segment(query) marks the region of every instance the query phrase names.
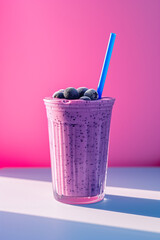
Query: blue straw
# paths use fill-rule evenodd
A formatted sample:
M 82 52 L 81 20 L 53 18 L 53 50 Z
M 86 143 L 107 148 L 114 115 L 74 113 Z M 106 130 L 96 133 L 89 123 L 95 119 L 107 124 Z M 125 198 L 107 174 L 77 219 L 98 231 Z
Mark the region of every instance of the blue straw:
M 101 98 L 104 86 L 105 80 L 106 80 L 106 76 L 107 74 L 110 61 L 112 53 L 115 40 L 116 34 L 112 33 L 111 32 L 110 37 L 106 53 L 104 61 L 102 70 L 98 86 L 97 91 L 99 96 L 99 100 Z

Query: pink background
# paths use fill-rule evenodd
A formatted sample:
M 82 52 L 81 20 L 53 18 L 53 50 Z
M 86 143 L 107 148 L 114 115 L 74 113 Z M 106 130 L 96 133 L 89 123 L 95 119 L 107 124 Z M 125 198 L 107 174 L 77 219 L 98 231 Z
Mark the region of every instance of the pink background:
M 160 0 L 138 0 L 134 1 L 124 0 L 99 0 L 92 1 L 84 0 L 57 1 L 49 0 L 0 0 L 0 107 L 1 111 L 0 118 L 0 167 L 17 167 L 50 166 L 47 120 L 45 109 L 42 99 L 46 96 L 52 95 L 54 91 L 70 86 L 76 87 L 85 86 L 92 88 L 97 88 L 99 78 L 110 32 L 115 32 L 117 35 L 103 96 L 114 96 L 116 100 L 112 116 L 109 161 L 109 166 L 160 166 L 160 64 Z

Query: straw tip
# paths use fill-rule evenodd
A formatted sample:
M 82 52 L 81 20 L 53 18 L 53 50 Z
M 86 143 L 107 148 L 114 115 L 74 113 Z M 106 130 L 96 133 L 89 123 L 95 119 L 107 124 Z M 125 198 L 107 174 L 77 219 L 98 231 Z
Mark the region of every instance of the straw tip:
M 111 33 L 110 35 L 116 37 L 116 34 L 115 33 Z

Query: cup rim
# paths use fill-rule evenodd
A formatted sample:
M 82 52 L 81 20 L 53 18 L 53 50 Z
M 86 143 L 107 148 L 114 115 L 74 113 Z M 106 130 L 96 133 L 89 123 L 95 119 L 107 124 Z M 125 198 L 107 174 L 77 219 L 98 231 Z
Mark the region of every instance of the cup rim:
M 113 103 L 115 102 L 115 98 L 109 97 L 103 97 L 100 99 L 94 100 L 90 100 L 74 99 L 66 99 L 54 98 L 50 96 L 51 97 L 45 97 L 43 100 L 45 104 L 52 104 L 56 105 L 54 104 L 63 105 L 68 105 L 73 106 L 78 104 L 81 105 L 91 105 L 89 106 L 93 105 L 96 106 L 94 105 L 99 105 L 101 102 L 103 104 L 108 103 Z

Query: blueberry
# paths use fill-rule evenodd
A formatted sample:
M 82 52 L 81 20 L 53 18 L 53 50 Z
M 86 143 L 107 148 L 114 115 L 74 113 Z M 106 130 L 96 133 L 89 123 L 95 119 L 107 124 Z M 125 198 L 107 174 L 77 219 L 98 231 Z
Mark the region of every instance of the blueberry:
M 64 98 L 64 95 L 63 95 L 59 93 L 64 93 L 64 89 L 61 89 L 57 91 L 51 96 L 54 98 Z
M 79 97 L 78 91 L 74 88 L 70 87 L 68 89 L 67 87 L 64 91 L 64 97 L 67 99 L 78 99 Z
M 79 97 L 82 97 L 84 94 L 88 89 L 89 88 L 83 87 L 79 87 L 77 90 L 79 94 Z
M 61 89 L 57 92 L 63 92 L 64 94 L 64 89 Z
M 86 96 L 90 97 L 91 100 L 95 100 L 98 99 L 99 96 L 98 95 L 97 91 L 93 89 L 88 89 L 84 94 L 84 96 Z
M 52 97 L 55 98 L 64 98 L 64 96 L 63 92 L 58 91 L 54 93 Z
M 81 97 L 80 98 L 80 99 L 85 100 L 91 100 L 91 98 L 87 96 L 83 96 Z

